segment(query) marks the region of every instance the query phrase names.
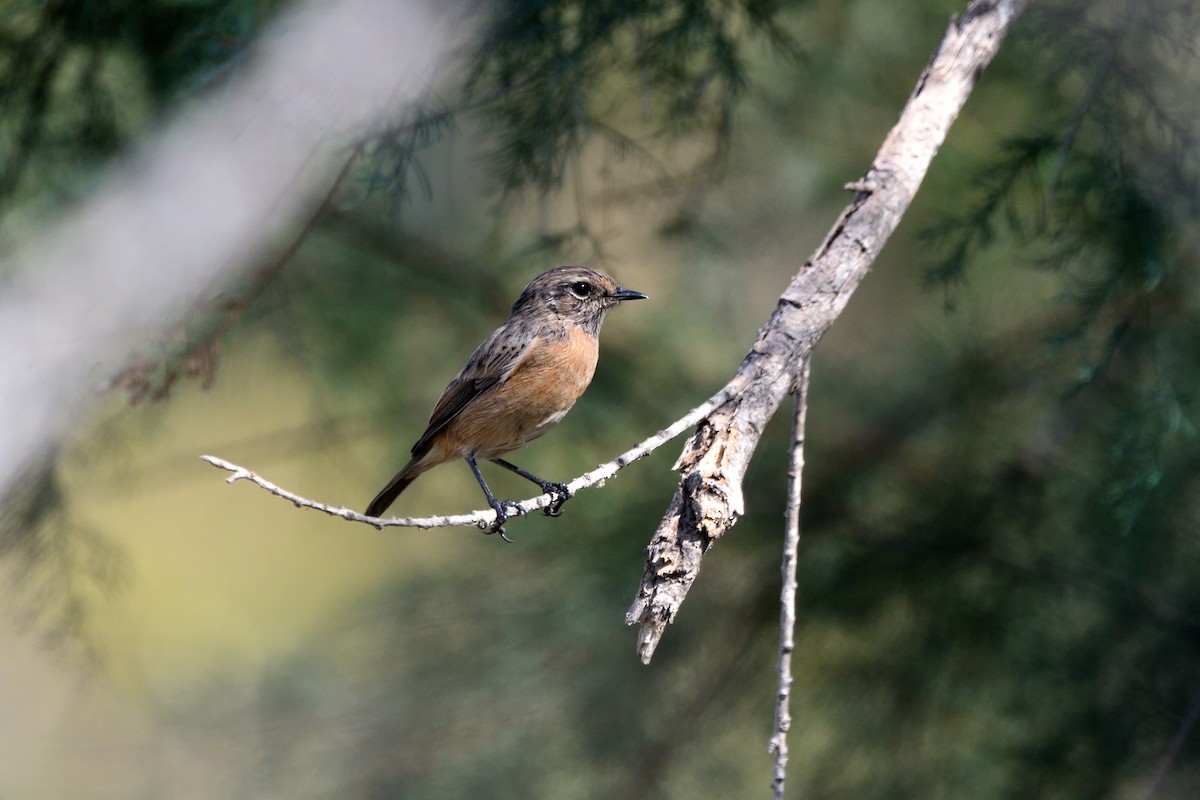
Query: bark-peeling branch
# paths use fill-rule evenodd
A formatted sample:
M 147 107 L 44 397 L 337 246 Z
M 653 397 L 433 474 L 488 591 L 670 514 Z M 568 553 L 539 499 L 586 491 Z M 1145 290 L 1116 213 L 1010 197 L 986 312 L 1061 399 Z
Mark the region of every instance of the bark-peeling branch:
M 637 596 L 626 617 L 628 625 L 639 625 L 638 654 L 648 664 L 667 624 L 672 621 L 698 572 L 703 554 L 743 513 L 742 480 L 765 426 L 793 386 L 813 347 L 838 316 L 908 208 L 932 160 L 984 68 L 988 65 L 1027 0 L 974 0 L 960 20 L 952 21 L 930 62 L 920 76 L 905 107 L 864 177 L 846 188 L 857 193 L 811 258 L 803 265 L 781 297 L 772 316 L 723 393 L 730 397 L 699 424 L 675 466 L 683 474 L 670 506 L 646 550 L 645 572 Z

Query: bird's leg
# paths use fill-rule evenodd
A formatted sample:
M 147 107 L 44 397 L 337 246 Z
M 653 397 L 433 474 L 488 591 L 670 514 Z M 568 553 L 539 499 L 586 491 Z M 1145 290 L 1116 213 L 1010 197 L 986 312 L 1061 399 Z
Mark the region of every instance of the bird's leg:
M 506 508 L 511 507 L 517 515 L 523 516 L 527 513 L 517 502 L 512 500 L 498 501 L 490 490 L 477 465 L 474 456 L 468 456 L 466 459 L 486 497 L 488 504 L 496 512 L 496 520 L 485 532 L 489 534 L 499 533 L 502 539 L 511 543 L 511 539 L 506 536 L 503 525 L 512 516 Z
M 520 468 L 508 461 L 498 458 L 492 458 L 493 462 L 523 477 L 539 486 L 543 493 L 550 494 L 552 498 L 551 502 L 544 510 L 545 515 L 554 517 L 560 515 L 562 505 L 572 496 L 566 484 L 559 482 L 547 481 Z

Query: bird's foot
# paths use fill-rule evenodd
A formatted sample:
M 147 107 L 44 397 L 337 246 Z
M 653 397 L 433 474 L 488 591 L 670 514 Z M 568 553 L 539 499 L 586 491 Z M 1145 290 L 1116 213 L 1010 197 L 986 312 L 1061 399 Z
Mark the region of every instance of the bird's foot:
M 504 526 L 507 520 L 514 516 L 526 516 L 527 511 L 514 500 L 497 501 L 491 505 L 496 514 L 496 520 L 483 531 L 489 535 L 498 533 L 504 541 L 511 543 L 514 541 L 507 537 Z
M 544 493 L 551 495 L 551 501 L 543 510 L 544 514 L 551 517 L 556 517 L 562 514 L 561 510 L 565 502 L 571 498 L 572 494 L 566 484 L 559 482 L 546 482 L 540 485 Z

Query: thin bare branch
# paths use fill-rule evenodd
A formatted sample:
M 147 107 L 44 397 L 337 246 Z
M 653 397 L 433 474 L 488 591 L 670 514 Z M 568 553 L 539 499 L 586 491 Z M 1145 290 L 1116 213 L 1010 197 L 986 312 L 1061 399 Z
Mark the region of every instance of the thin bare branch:
M 414 527 L 423 529 L 474 526 L 486 530 L 495 520 L 495 513 L 492 509 L 474 511 L 466 514 L 417 518 L 409 517 L 373 518 L 340 506 L 334 506 L 310 499 L 284 489 L 247 469 L 212 455 L 202 455 L 201 459 L 213 466 L 231 473 L 227 483 L 246 480 L 275 495 L 291 502 L 298 507 L 312 509 L 347 520 L 366 523 L 381 530 L 386 527 Z M 681 434 L 729 398 L 723 390 L 670 425 L 611 460 L 572 480 L 567 485 L 572 495 L 583 489 L 600 486 L 626 466 L 645 457 Z M 554 500 L 550 495 L 544 494 L 521 501 L 518 505 L 525 514 L 546 507 Z
M 800 268 L 726 389 L 729 399 L 701 421 L 675 467 L 683 474 L 672 501 L 647 549 L 644 576 L 626 621 L 639 627 L 637 653 L 648 664 L 667 624 L 672 621 L 696 577 L 704 552 L 734 524 L 743 511 L 742 479 L 766 425 L 795 383 L 814 345 L 838 317 L 909 206 L 950 127 L 1027 0 L 973 0 L 960 20 L 953 20 L 926 69 L 922 72 L 906 105 L 863 178 L 847 187 L 857 193 L 812 257 Z
M 769 742 L 768 751 L 775 755 L 772 788 L 776 800 L 783 800 L 788 759 L 787 734 L 791 727 L 790 700 L 792 683 L 791 658 L 793 652 L 796 617 L 797 562 L 800 539 L 801 482 L 804 464 L 804 450 L 810 368 L 810 359 L 805 359 L 796 387 L 788 475 L 788 492 L 785 516 L 785 536 L 782 561 L 781 613 L 779 655 L 777 664 L 778 682 L 774 733 Z

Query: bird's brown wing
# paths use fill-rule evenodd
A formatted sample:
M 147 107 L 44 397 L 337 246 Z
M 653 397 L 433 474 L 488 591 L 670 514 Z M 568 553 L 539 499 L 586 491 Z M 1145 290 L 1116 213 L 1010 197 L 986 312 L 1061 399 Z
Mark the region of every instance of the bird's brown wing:
M 451 381 L 434 407 L 426 430 L 411 450 L 416 457 L 427 451 L 433 438 L 440 432 L 475 399 L 504 382 L 524 359 L 537 337 L 529 337 L 524 341 L 508 335 L 507 323 L 496 330 L 477 348 L 457 376 Z

